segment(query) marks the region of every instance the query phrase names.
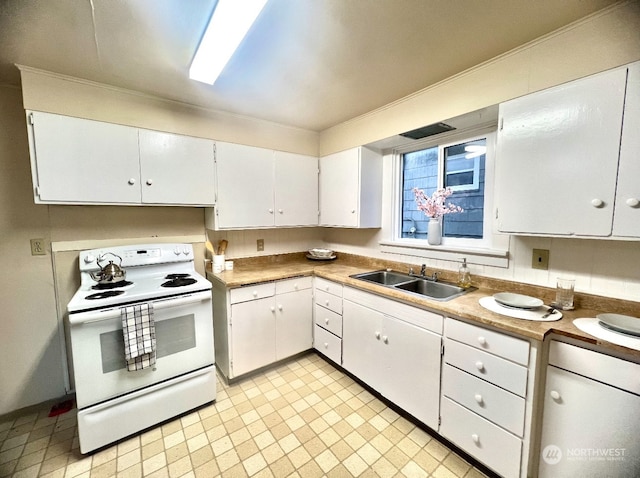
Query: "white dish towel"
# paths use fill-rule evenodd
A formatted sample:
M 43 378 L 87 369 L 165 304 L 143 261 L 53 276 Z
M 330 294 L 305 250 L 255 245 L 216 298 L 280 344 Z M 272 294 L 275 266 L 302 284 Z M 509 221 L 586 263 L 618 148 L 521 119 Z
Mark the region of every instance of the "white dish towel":
M 153 306 L 148 303 L 136 305 L 121 307 L 121 313 L 124 343 L 125 347 L 125 359 L 127 363 L 127 371 L 133 371 L 141 370 L 156 364 L 156 336 L 153 315 Z

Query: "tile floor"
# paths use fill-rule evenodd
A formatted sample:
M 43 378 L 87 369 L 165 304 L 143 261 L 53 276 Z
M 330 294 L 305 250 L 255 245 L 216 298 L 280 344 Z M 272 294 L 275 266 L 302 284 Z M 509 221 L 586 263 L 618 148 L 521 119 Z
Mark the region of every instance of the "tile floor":
M 334 477 L 397 477 L 477 478 L 486 476 L 424 431 L 391 409 L 356 382 L 312 352 L 290 362 L 228 386 L 219 380 L 217 398 L 215 403 L 87 456 L 79 454 L 75 410 L 49 419 L 48 409 L 0 422 L 0 477 L 182 477 Z

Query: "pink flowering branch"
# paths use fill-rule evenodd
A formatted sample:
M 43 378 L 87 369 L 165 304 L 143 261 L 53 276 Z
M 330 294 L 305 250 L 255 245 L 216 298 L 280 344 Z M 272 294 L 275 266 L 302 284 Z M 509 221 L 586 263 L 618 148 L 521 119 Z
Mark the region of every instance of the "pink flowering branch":
M 418 210 L 422 211 L 427 216 L 431 218 L 439 218 L 446 214 L 463 212 L 462 208 L 451 203 L 445 204 L 446 199 L 454 193 L 450 188 L 443 188 L 436 190 L 429 198 L 425 195 L 424 191 L 416 187 L 413 191 Z

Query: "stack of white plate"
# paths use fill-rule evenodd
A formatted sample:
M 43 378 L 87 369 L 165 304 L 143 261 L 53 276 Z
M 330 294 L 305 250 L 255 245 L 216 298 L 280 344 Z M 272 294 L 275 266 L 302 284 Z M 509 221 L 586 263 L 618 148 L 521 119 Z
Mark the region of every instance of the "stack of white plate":
M 331 260 L 336 258 L 335 252 L 329 249 L 317 248 L 313 248 L 308 251 L 307 258 L 314 260 Z

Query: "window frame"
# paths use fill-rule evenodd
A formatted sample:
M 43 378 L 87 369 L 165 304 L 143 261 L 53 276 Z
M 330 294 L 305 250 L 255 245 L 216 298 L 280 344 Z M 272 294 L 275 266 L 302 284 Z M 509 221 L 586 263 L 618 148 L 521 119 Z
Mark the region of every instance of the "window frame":
M 491 126 L 478 129 L 452 132 L 416 141 L 393 149 L 391 153 L 392 167 L 391 229 L 387 239 L 380 242 L 382 252 L 459 261 L 463 255 L 472 263 L 508 268 L 509 236 L 494 233 L 493 217 L 494 203 L 494 178 L 496 135 L 496 126 Z M 487 150 L 485 154 L 485 185 L 482 239 L 443 237 L 442 245 L 430 246 L 426 239 L 401 238 L 403 180 L 402 173 L 402 155 L 436 146 L 439 148 L 438 161 L 438 184 L 443 184 L 444 178 L 443 148 L 462 143 L 486 138 Z

